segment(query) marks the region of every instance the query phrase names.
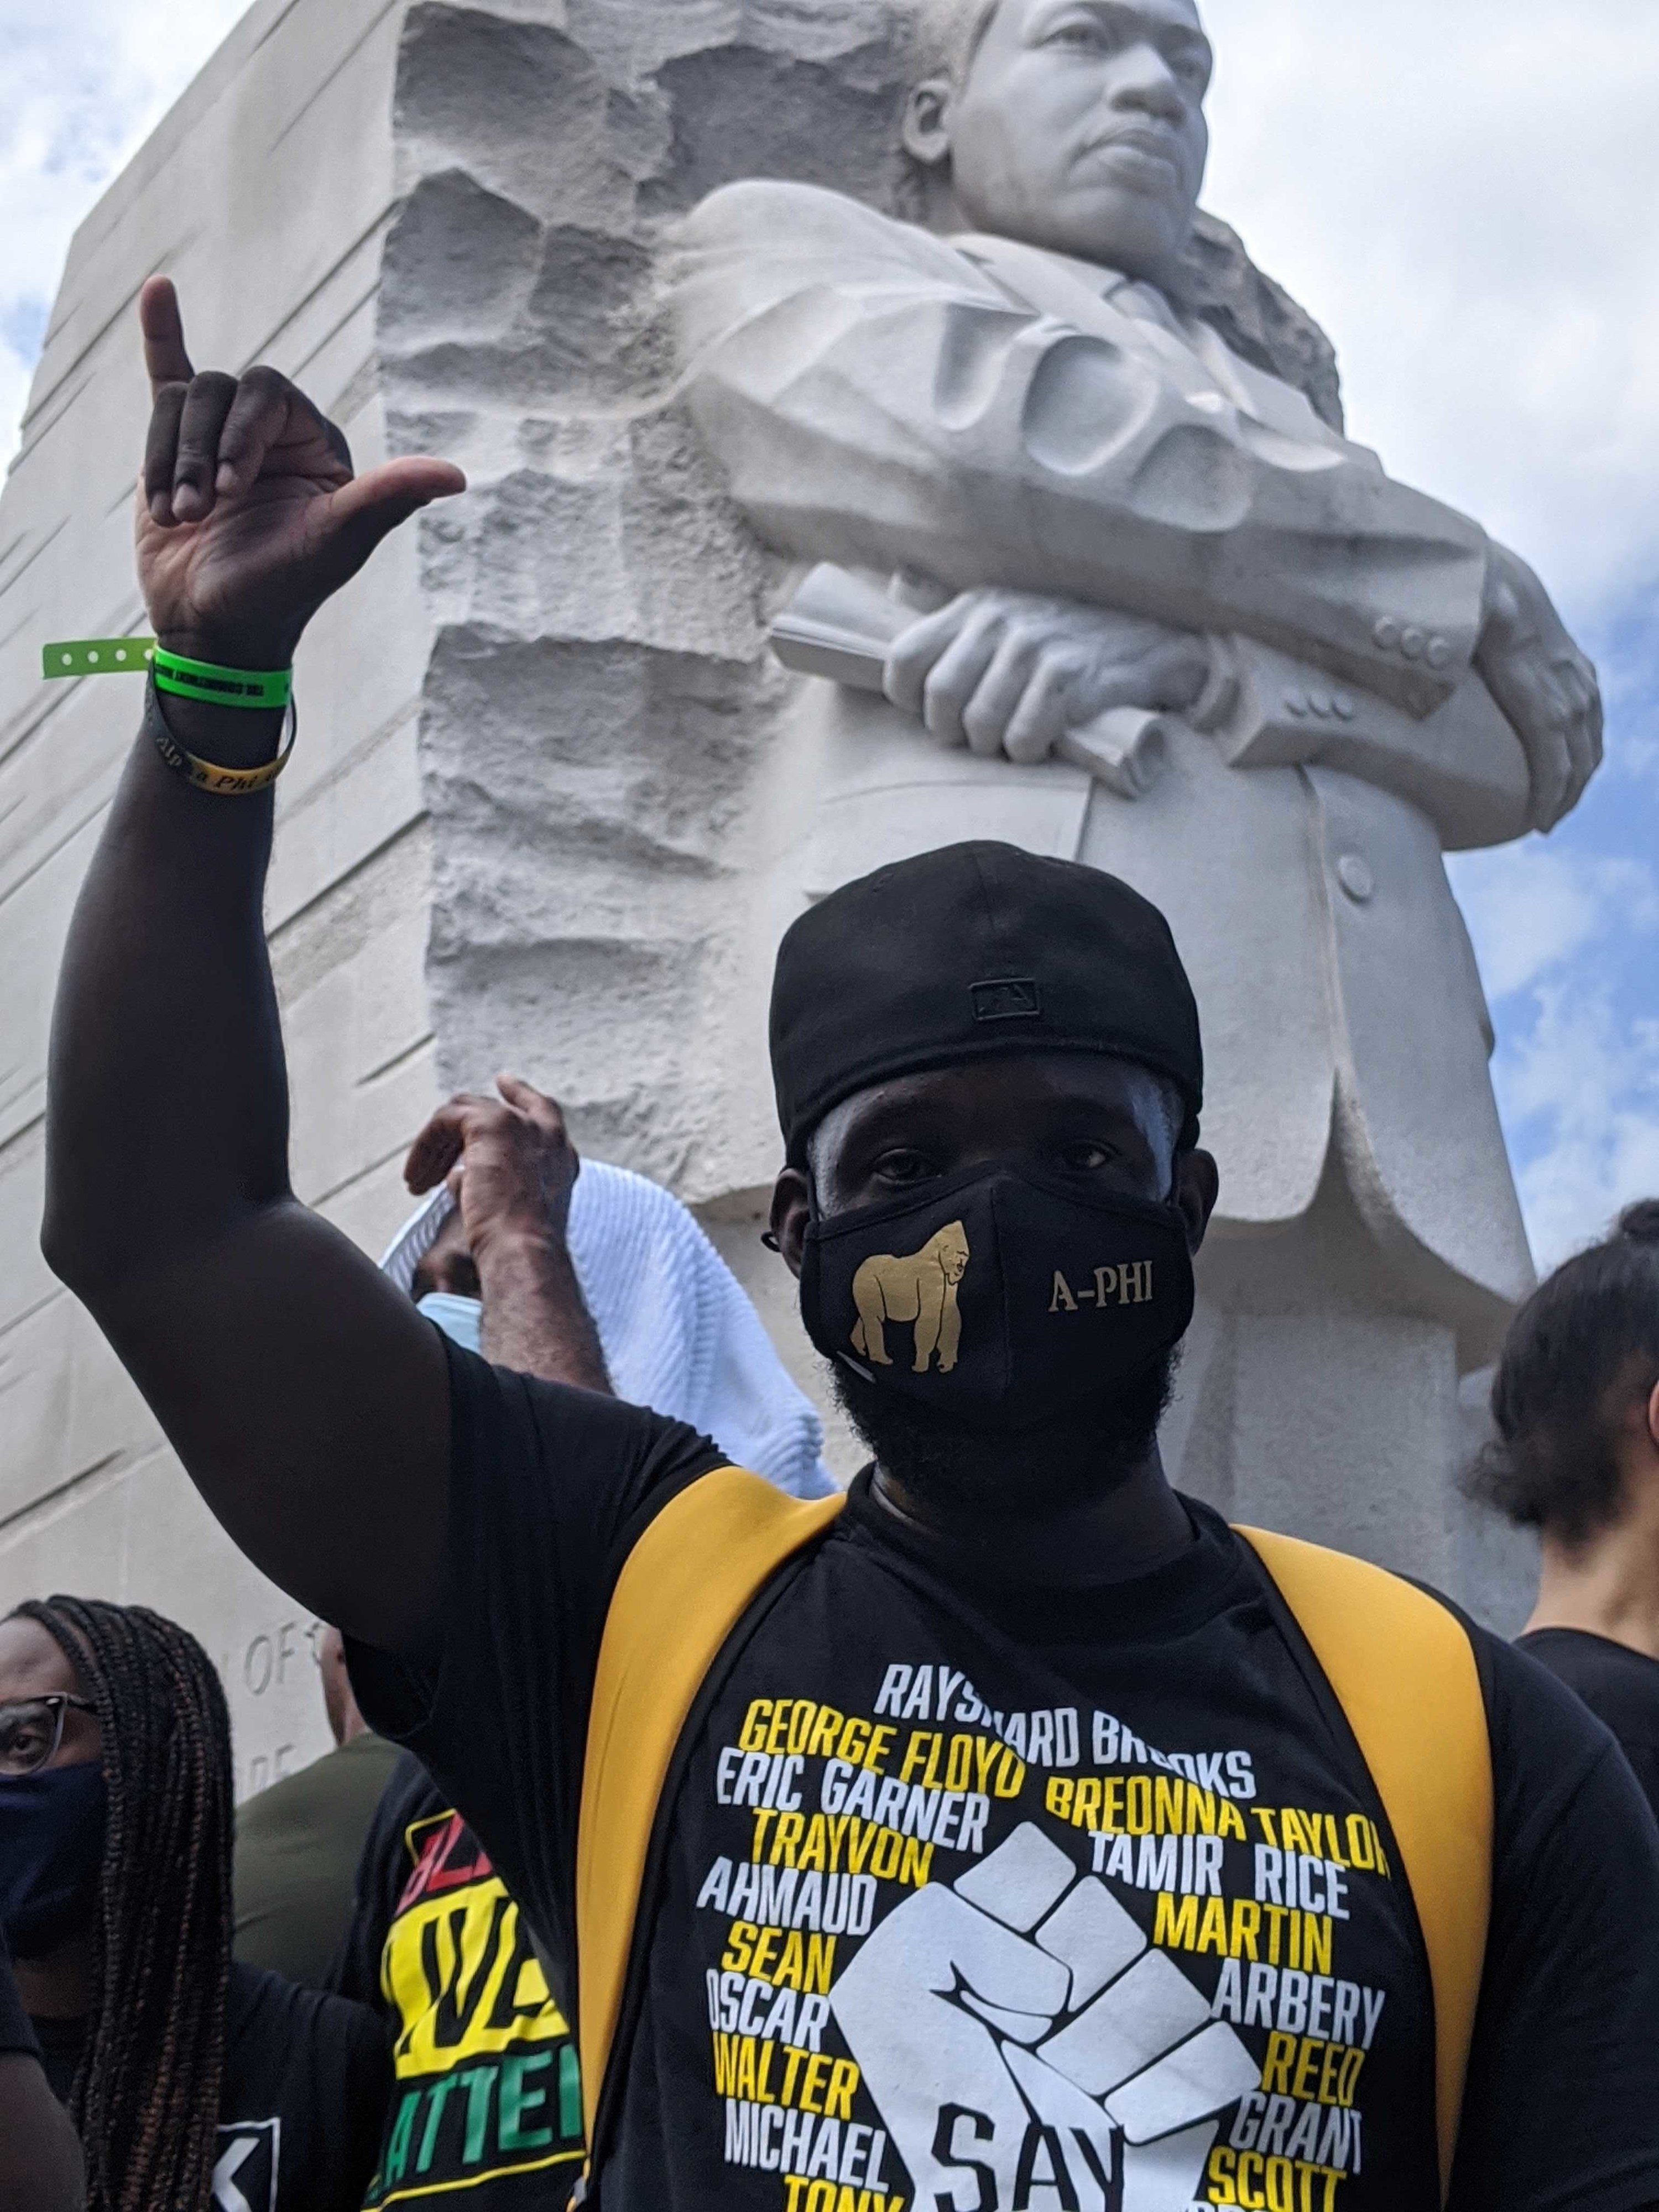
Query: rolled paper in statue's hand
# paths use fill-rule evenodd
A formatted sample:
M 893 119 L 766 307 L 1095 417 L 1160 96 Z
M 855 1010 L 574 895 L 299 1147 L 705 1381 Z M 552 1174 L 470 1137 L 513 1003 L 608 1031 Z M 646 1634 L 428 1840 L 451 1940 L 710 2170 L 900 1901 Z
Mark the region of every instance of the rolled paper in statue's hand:
M 887 656 L 893 643 L 921 617 L 918 611 L 834 563 L 820 563 L 810 572 L 792 601 L 774 617 L 769 634 L 773 650 L 784 666 L 866 691 L 881 693 Z M 1060 737 L 1054 756 L 1085 771 L 1117 795 L 1130 800 L 1142 797 L 1162 773 L 1169 760 L 1167 714 L 1126 706 L 1106 710 Z
M 769 636 L 777 659 L 793 672 L 823 677 L 857 690 L 882 692 L 887 651 L 919 617 L 916 611 L 834 563 L 820 563 L 810 572 L 791 602 L 773 618 Z
M 1058 758 L 1085 770 L 1120 797 L 1133 800 L 1143 796 L 1161 775 L 1169 762 L 1168 729 L 1171 718 L 1163 714 L 1135 708 L 1109 708 L 1062 736 L 1055 749 Z

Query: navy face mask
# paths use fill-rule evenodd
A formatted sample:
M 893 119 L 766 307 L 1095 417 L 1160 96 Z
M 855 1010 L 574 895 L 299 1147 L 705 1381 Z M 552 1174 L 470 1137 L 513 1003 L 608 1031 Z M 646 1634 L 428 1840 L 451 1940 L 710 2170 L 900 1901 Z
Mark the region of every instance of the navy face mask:
M 904 1198 L 815 1220 L 806 1232 L 800 1285 L 803 1322 L 817 1348 L 869 1379 L 927 1406 L 996 1430 L 1028 1428 L 1135 1376 L 1182 1336 L 1191 1320 L 1195 1290 L 1183 1218 L 1173 1205 L 1122 1196 L 1082 1200 L 1070 1185 L 1023 1167 L 1001 1166 L 970 1171 L 913 1199 Z
M 13 1955 L 23 1960 L 43 1957 L 87 1923 L 94 1907 L 105 1839 L 106 1795 L 101 1764 L 96 1759 L 0 1780 L 0 1923 Z

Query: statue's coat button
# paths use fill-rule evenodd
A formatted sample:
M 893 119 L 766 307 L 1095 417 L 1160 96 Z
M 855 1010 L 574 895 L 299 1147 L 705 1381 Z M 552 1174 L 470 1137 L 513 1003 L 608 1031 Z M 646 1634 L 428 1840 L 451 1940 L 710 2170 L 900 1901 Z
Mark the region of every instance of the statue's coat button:
M 1314 714 L 1321 718 L 1328 718 L 1333 710 L 1333 704 L 1329 693 L 1316 690 L 1309 694 L 1309 704 Z
M 1333 698 L 1334 710 L 1339 719 L 1346 722 L 1354 720 L 1357 711 L 1357 703 L 1351 696 L 1343 692 L 1338 692 Z
M 1299 690 L 1289 690 L 1285 694 L 1284 704 L 1287 711 L 1294 716 L 1301 717 L 1306 714 L 1309 702 L 1306 696 Z
M 1437 670 L 1445 667 L 1451 657 L 1451 647 L 1447 639 L 1436 635 L 1429 641 L 1425 657 L 1428 665 Z
M 1374 876 L 1366 861 L 1358 854 L 1346 852 L 1340 856 L 1335 866 L 1338 878 L 1346 894 L 1357 903 L 1365 903 L 1372 897 L 1375 888 Z
M 1402 655 L 1409 660 L 1415 660 L 1422 657 L 1426 642 L 1425 634 L 1419 627 L 1413 625 L 1406 629 L 1401 635 L 1400 648 Z
M 1383 617 L 1376 622 L 1373 633 L 1374 640 L 1377 646 L 1385 650 L 1392 650 L 1400 643 L 1401 625 L 1394 617 Z

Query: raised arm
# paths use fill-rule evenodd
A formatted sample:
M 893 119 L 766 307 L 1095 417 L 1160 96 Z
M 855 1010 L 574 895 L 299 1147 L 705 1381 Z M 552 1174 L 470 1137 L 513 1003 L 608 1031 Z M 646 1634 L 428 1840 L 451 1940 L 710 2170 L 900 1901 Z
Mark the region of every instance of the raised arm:
M 46 1257 L 102 1326 L 217 1518 L 243 1550 L 295 1597 L 362 1640 L 394 1651 L 416 1646 L 436 1612 L 448 1468 L 447 1382 L 439 1337 L 347 1239 L 296 1202 L 289 1186 L 286 1069 L 261 914 L 272 819 L 270 797 L 207 794 L 170 770 L 147 728 L 134 746 L 78 902 L 61 975 L 50 1061 Z M 191 371 L 172 284 L 156 278 L 144 288 L 140 313 L 155 400 L 136 524 L 140 579 L 157 636 L 170 650 L 234 668 L 285 668 L 310 615 L 362 567 L 381 538 L 423 505 L 465 488 L 459 471 L 437 459 L 403 459 L 355 477 L 343 438 L 288 380 L 267 368 L 234 378 Z M 164 720 L 179 747 L 223 766 L 252 766 L 276 752 L 277 716 L 167 696 Z

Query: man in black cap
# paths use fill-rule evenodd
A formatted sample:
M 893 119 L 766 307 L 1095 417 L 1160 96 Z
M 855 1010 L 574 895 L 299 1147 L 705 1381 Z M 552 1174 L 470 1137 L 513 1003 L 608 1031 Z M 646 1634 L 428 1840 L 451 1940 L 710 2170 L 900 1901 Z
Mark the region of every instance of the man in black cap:
M 799 921 L 780 951 L 772 1049 L 788 1155 L 772 1218 L 807 1322 L 876 1457 L 842 1510 L 779 1504 L 701 1437 L 643 1409 L 495 1369 L 446 1340 L 289 1189 L 281 1039 L 259 915 L 270 808 L 246 782 L 277 750 L 276 715 L 154 692 L 70 933 L 54 1033 L 46 1252 L 106 1328 L 214 1510 L 270 1575 L 348 1634 L 355 1687 L 372 1723 L 416 1749 L 490 1852 L 553 1960 L 579 1963 L 585 2057 L 608 2051 L 592 2184 L 609 2212 L 1185 2212 L 1194 2202 L 1292 2212 L 1634 2212 L 1659 2200 L 1659 1834 L 1608 1736 L 1530 1662 L 1376 1571 L 1231 1530 L 1166 1485 L 1155 1438 L 1217 1176 L 1197 1143 L 1202 1073 L 1193 1000 L 1162 918 L 1111 878 L 988 843 L 932 854 L 849 885 Z M 405 459 L 354 479 L 338 434 L 279 376 L 192 377 L 169 284 L 152 279 L 142 304 L 155 395 L 139 568 L 161 641 L 223 686 L 288 664 L 306 620 L 398 520 L 459 483 L 441 463 Z M 524 2062 L 469 2073 L 406 2151 L 416 2192 L 441 2126 L 460 2130 L 462 2160 L 501 2144 L 560 2162 L 582 2124 L 574 2075 Z M 523 1992 L 479 1971 L 447 2031 L 495 2049 Z M 498 1170 L 499 1113 L 454 1113 L 468 1210 Z M 489 1298 L 523 1261 L 480 1217 L 471 1247 Z M 478 1940 L 434 1894 L 434 1945 Z M 807 1516 L 779 1547 L 776 1515 Z

